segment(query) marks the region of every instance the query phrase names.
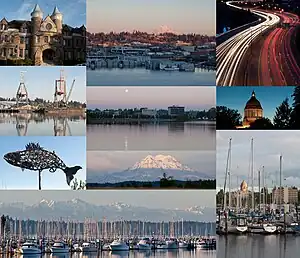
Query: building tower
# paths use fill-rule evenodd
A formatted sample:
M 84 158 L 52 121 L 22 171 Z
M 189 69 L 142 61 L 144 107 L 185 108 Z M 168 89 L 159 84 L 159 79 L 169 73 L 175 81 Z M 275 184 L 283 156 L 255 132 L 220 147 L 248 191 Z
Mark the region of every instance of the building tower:
M 55 24 L 57 28 L 57 32 L 59 33 L 63 33 L 62 32 L 63 16 L 61 12 L 59 11 L 57 7 L 55 7 L 51 16 L 51 18 Z
M 263 116 L 263 109 L 260 103 L 257 99 L 254 91 L 253 90 L 251 97 L 247 102 L 245 107 L 244 112 L 243 127 L 249 127 L 251 124 L 252 123 L 258 119 L 262 118 Z
M 56 80 L 55 81 L 54 101 L 54 102 L 58 108 L 59 104 L 59 103 L 64 104 L 66 104 L 67 99 L 66 94 L 66 82 L 64 74 L 64 70 L 61 70 L 60 77 L 60 79 Z
M 16 95 L 16 103 L 18 108 L 20 103 L 21 102 L 25 102 L 27 106 L 29 101 L 28 98 L 28 93 L 27 89 L 25 85 L 24 78 L 24 72 L 21 72 L 21 77 L 20 82 Z
M 38 37 L 38 33 L 40 30 L 41 25 L 43 18 L 43 13 L 38 4 L 36 4 L 34 9 L 31 14 L 31 23 L 32 29 L 31 48 L 31 56 L 32 60 L 35 60 L 35 55 L 38 48 L 38 41 L 39 43 Z

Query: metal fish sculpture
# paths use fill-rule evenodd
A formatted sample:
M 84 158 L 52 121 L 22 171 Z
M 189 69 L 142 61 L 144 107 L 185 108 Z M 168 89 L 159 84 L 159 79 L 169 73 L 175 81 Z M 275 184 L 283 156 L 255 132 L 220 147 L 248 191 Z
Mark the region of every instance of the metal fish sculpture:
M 57 169 L 61 169 L 65 173 L 66 177 L 67 184 L 70 185 L 70 183 L 73 179 L 78 170 L 82 169 L 82 166 L 67 167 L 63 161 L 56 155 L 54 151 L 52 152 L 48 151 L 43 148 L 37 143 L 30 143 L 26 145 L 25 150 L 13 152 L 8 153 L 4 155 L 4 160 L 10 164 L 14 166 L 19 167 L 24 171 L 26 169 L 34 171 L 38 171 L 40 172 L 44 170 L 49 170 L 49 172 L 54 173 Z

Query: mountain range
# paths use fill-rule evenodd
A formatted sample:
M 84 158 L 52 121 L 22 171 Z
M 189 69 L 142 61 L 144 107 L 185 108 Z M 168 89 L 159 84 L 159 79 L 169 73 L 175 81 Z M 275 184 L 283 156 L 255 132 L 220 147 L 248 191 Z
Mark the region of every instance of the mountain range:
M 87 217 L 100 220 L 105 216 L 109 221 L 118 220 L 135 220 L 159 222 L 160 221 L 184 220 L 204 222 L 208 221 L 210 222 L 215 220 L 215 208 L 211 208 L 196 206 L 182 210 L 178 209 L 157 209 L 134 206 L 122 203 L 114 203 L 107 205 L 98 205 L 86 202 L 79 199 L 74 199 L 66 201 L 56 201 L 43 199 L 39 202 L 31 205 L 25 204 L 23 202 L 5 203 L 0 203 L 0 215 L 4 214 L 21 219 L 44 220 L 65 219 L 78 220 L 82 221 Z
M 181 164 L 177 159 L 172 156 L 168 155 L 155 155 L 157 156 L 148 155 L 141 161 L 136 163 L 131 167 L 123 171 L 119 172 L 103 172 L 99 173 L 93 172 L 87 174 L 87 183 L 114 183 L 131 181 L 154 182 L 159 181 L 163 176 L 165 173 L 167 177 L 172 176 L 174 180 L 185 181 L 189 180 L 194 181 L 206 179 L 216 179 L 203 172 L 197 171 L 188 167 L 188 166 Z

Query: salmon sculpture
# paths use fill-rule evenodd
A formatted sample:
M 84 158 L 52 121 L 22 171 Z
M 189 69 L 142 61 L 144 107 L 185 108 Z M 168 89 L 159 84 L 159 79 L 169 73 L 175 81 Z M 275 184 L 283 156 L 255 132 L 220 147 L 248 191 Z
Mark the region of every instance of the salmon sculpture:
M 49 172 L 54 173 L 58 169 L 62 170 L 65 174 L 67 183 L 69 186 L 78 170 L 82 169 L 82 166 L 67 167 L 63 161 L 56 155 L 54 151 L 52 152 L 44 149 L 37 143 L 30 143 L 25 146 L 25 150 L 13 152 L 8 153 L 4 155 L 4 160 L 12 165 L 21 168 L 23 172 L 25 169 L 35 171 L 39 171 L 40 173 L 44 170 L 49 170 Z

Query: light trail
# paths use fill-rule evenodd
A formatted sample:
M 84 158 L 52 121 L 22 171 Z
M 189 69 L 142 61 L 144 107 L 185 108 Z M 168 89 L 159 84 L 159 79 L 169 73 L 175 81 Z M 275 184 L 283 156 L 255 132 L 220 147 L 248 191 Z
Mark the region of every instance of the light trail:
M 218 46 L 217 47 L 217 79 L 216 81 L 218 86 L 232 86 L 236 75 L 236 72 L 241 61 L 246 52 L 251 46 L 252 42 L 258 38 L 263 33 L 267 30 L 276 25 L 280 22 L 280 18 L 278 15 L 261 11 L 254 10 L 250 11 L 265 20 L 259 24 L 246 29 L 230 38 Z M 233 5 L 234 2 L 227 2 L 226 5 L 239 9 L 243 9 L 243 8 Z

